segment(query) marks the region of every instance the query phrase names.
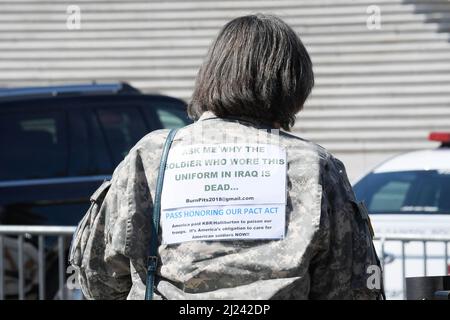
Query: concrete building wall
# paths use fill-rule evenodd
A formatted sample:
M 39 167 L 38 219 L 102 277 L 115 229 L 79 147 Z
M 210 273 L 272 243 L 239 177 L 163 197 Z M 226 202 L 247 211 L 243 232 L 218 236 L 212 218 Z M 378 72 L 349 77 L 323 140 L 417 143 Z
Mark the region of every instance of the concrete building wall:
M 421 148 L 431 148 L 437 145 L 426 140 L 431 130 L 450 130 L 450 2 L 446 0 L 248 0 L 209 1 L 205 0 L 138 1 L 76 0 L 0 0 L 0 87 L 90 82 L 126 81 L 146 92 L 160 92 L 188 100 L 192 91 L 195 75 L 209 45 L 219 30 L 228 20 L 240 15 L 258 12 L 277 14 L 290 23 L 299 34 L 312 56 L 316 78 L 316 86 L 297 122 L 294 132 L 327 147 L 345 162 L 351 180 L 380 161 L 398 153 Z M 80 8 L 80 29 L 76 27 Z M 380 12 L 379 29 L 376 23 Z

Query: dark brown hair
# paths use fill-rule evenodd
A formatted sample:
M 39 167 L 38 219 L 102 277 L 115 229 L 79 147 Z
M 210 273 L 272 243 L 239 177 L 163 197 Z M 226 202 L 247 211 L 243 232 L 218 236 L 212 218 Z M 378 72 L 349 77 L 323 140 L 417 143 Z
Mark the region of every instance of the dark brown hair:
M 314 78 L 311 61 L 306 49 L 297 35 L 287 24 L 276 16 L 258 14 L 239 17 L 229 22 L 225 25 L 212 45 L 203 64 L 198 73 L 192 99 L 188 106 L 188 115 L 195 120 L 205 111 L 209 110 L 219 117 L 244 117 L 251 118 L 264 123 L 271 123 L 278 122 L 284 130 L 288 130 L 295 124 L 295 116 L 302 108 L 314 85 Z

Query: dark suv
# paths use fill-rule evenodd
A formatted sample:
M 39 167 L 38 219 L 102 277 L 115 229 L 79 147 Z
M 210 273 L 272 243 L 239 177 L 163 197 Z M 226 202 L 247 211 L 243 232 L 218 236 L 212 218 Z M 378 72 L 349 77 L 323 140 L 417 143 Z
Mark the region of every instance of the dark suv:
M 41 225 L 74 226 L 79 222 L 89 206 L 89 197 L 104 180 L 110 177 L 114 169 L 136 142 L 149 132 L 156 129 L 180 127 L 189 123 L 186 113 L 186 105 L 182 100 L 160 95 L 147 95 L 124 83 L 116 84 L 99 84 L 33 88 L 7 89 L 0 90 L 0 225 Z
M 147 133 L 156 129 L 185 126 L 189 121 L 186 116 L 185 103 L 178 99 L 157 95 L 145 95 L 126 84 L 97 85 L 92 85 L 0 90 L 0 224 L 41 225 L 76 225 L 87 207 L 89 197 L 105 178 L 109 178 L 113 170 L 133 145 Z

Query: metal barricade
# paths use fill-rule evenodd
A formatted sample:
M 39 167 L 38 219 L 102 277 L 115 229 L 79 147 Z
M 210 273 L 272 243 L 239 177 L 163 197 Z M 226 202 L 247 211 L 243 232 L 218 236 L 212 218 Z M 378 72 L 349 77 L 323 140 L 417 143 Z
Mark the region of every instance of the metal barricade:
M 403 299 L 406 299 L 406 263 L 405 244 L 413 242 L 418 242 L 422 244 L 423 276 L 427 276 L 427 263 L 429 258 L 427 250 L 427 243 L 442 243 L 444 246 L 443 259 L 444 269 L 448 274 L 449 268 L 448 245 L 450 241 L 450 236 L 432 236 L 410 235 L 383 235 L 374 237 L 374 241 L 380 241 L 381 252 L 378 252 L 383 272 L 383 280 L 386 281 L 385 262 L 386 253 L 385 246 L 387 242 L 401 242 L 401 273 L 403 281 Z
M 41 300 L 45 299 L 46 271 L 46 267 L 45 242 L 47 237 L 57 237 L 57 243 L 58 269 L 59 299 L 66 299 L 65 293 L 66 257 L 65 252 L 66 248 L 65 241 L 67 238 L 72 236 L 77 227 L 65 226 L 24 226 L 0 225 L 0 300 L 5 299 L 5 249 L 6 241 L 10 242 L 15 240 L 17 249 L 17 263 L 18 285 L 18 299 L 22 300 L 25 299 L 25 271 L 26 267 L 24 261 L 24 253 L 25 239 L 35 236 L 37 239 L 37 254 L 38 276 L 38 298 Z
M 25 239 L 32 237 L 37 237 L 37 254 L 38 276 L 38 299 L 42 300 L 45 299 L 46 272 L 45 243 L 47 237 L 57 237 L 56 243 L 58 260 L 58 282 L 60 299 L 65 299 L 66 263 L 66 257 L 65 253 L 67 248 L 65 241 L 71 238 L 77 227 L 65 226 L 20 226 L 0 225 L 0 300 L 5 299 L 5 244 L 6 240 L 15 242 L 17 249 L 18 299 L 25 299 L 25 268 L 24 257 Z M 448 244 L 450 241 L 450 236 L 426 236 L 428 237 L 406 235 L 402 236 L 396 235 L 384 235 L 375 237 L 373 241 L 380 241 L 381 251 L 379 254 L 383 271 L 385 268 L 385 244 L 390 241 L 401 242 L 401 264 L 403 284 L 403 292 L 406 293 L 406 265 L 405 244 L 412 242 L 421 242 L 423 246 L 423 264 L 424 276 L 427 276 L 427 260 L 428 258 L 426 244 L 430 242 L 440 242 L 444 244 L 444 257 L 445 269 L 447 269 L 449 261 L 448 252 Z M 383 272 L 384 281 L 387 273 Z

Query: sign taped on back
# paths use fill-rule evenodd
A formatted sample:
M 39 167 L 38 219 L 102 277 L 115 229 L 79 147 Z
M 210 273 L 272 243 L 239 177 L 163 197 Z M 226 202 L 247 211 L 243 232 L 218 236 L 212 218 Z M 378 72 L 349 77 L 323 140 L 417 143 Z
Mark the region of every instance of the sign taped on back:
M 201 144 L 174 148 L 170 150 L 166 167 L 161 202 L 161 216 L 163 244 L 171 244 L 199 240 L 232 240 L 283 239 L 285 234 L 286 180 L 286 150 L 278 145 L 260 144 Z

